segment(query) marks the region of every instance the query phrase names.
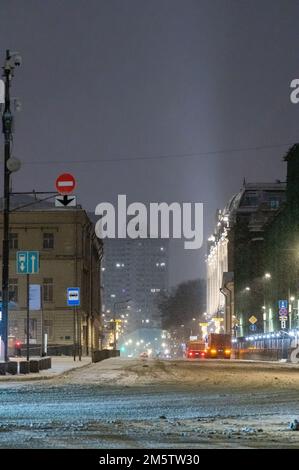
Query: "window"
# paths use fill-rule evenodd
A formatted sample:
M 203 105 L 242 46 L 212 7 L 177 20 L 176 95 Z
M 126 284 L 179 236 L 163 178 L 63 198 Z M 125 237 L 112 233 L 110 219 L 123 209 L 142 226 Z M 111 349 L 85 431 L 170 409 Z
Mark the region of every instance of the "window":
M 258 204 L 258 193 L 253 191 L 249 191 L 245 193 L 241 206 L 257 206 Z
M 16 233 L 10 233 L 9 236 L 9 249 L 14 250 L 14 249 L 18 249 L 18 234 Z
M 270 208 L 273 209 L 278 209 L 280 204 L 280 200 L 278 198 L 274 197 L 270 197 Z
M 19 333 L 18 322 L 18 320 L 9 320 L 9 335 L 17 337 Z
M 53 339 L 53 320 L 44 320 L 44 334 L 47 334 L 49 340 Z
M 54 247 L 54 234 L 52 233 L 43 233 L 43 248 L 46 249 L 53 249 Z
M 53 279 L 51 278 L 44 278 L 43 283 L 43 301 L 46 302 L 53 302 Z
M 14 279 L 9 279 L 9 300 L 14 302 L 18 302 L 18 279 L 16 278 L 12 278 Z
M 29 341 L 32 340 L 37 340 L 37 319 L 29 319 Z M 25 339 L 27 336 L 27 319 L 24 319 L 24 323 Z

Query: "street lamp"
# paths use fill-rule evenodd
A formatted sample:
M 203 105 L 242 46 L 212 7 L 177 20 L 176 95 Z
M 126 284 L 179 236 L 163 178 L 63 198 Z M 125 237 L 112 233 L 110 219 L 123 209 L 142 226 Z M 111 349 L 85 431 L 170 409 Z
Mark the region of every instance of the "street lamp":
M 291 329 L 292 328 L 293 318 L 292 319 L 293 315 L 293 309 L 294 311 L 293 302 L 295 301 L 295 297 L 293 296 L 289 296 L 289 329 Z
M 264 333 L 268 332 L 267 331 L 267 313 L 266 309 L 267 305 L 265 288 L 265 284 L 263 284 L 263 290 L 264 302 L 264 306 L 262 307 L 264 311 L 263 314 L 263 325 Z M 267 272 L 266 272 L 263 277 L 263 280 L 266 282 L 270 280 L 272 278 L 271 273 Z M 271 330 L 271 325 L 269 324 L 273 322 L 272 321 L 272 319 L 270 323 L 270 310 L 269 311 L 269 320 L 268 329 Z
M 20 54 L 6 50 L 6 56 L 3 69 L 4 85 L 4 108 L 2 116 L 2 131 L 4 135 L 4 184 L 3 207 L 3 235 L 2 258 L 2 318 L 0 335 L 3 341 L 4 347 L 4 361 L 8 362 L 8 313 L 9 291 L 9 221 L 10 199 L 10 176 L 12 171 L 17 171 L 20 165 L 11 156 L 11 148 L 13 129 L 13 117 L 11 110 L 10 87 L 15 67 L 21 66 L 22 60 Z

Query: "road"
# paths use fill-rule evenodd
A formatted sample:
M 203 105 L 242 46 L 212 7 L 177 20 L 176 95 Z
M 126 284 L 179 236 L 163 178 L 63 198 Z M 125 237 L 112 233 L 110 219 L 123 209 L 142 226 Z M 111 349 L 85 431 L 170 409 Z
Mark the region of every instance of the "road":
M 73 371 L 58 378 L 45 381 L 23 382 L 0 382 L 0 448 L 96 448 L 100 449 L 123 448 L 232 448 L 279 447 L 284 448 L 299 447 L 299 432 L 289 430 L 288 425 L 291 420 L 299 417 L 299 368 L 285 364 L 255 363 L 231 361 L 174 361 L 123 359 L 116 358 Z

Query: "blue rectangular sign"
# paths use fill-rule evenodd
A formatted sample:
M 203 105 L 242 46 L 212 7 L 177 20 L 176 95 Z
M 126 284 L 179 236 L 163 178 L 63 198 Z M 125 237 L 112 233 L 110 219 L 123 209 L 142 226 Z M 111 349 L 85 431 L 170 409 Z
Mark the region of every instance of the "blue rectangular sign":
M 288 307 L 288 301 L 286 300 L 280 300 L 278 301 L 279 309 L 287 309 Z
M 67 289 L 67 305 L 70 306 L 80 306 L 80 288 L 78 287 L 70 287 L 68 288 Z
M 18 253 L 17 251 L 16 264 L 16 272 L 19 274 L 37 274 L 39 271 L 39 252 L 37 251 L 19 251 Z

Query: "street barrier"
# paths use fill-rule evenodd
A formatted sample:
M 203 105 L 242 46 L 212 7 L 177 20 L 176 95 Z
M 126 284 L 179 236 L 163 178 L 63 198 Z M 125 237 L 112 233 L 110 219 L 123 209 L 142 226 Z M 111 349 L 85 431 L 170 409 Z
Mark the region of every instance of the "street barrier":
M 9 361 L 7 364 L 7 373 L 11 374 L 12 375 L 16 375 L 18 372 L 18 362 L 14 361 Z
M 92 362 L 95 363 L 109 358 L 116 357 L 120 356 L 120 351 L 118 350 L 111 350 L 103 349 L 105 350 L 101 350 L 93 351 L 92 356 Z
M 29 361 L 21 361 L 20 364 L 20 374 L 28 374 L 30 371 L 30 366 Z
M 39 369 L 42 370 L 50 369 L 52 367 L 51 363 L 52 363 L 51 357 L 45 357 L 39 360 L 40 364 L 39 365 Z
M 41 370 L 51 369 L 52 365 L 52 361 L 51 357 L 45 357 L 40 359 L 32 359 L 29 361 L 10 361 L 6 363 L 0 363 L 0 375 L 6 375 L 6 373 L 13 375 L 18 374 L 18 364 L 19 366 L 19 374 L 37 373 Z
M 40 369 L 40 360 L 30 360 L 29 363 L 29 367 L 30 373 L 38 373 Z
M 37 373 L 42 370 L 50 369 L 51 367 L 51 358 L 49 357 L 45 357 L 43 358 L 30 360 L 30 372 L 33 373 Z
M 7 370 L 7 363 L 2 362 L 1 364 L 0 362 L 0 375 L 5 375 Z

